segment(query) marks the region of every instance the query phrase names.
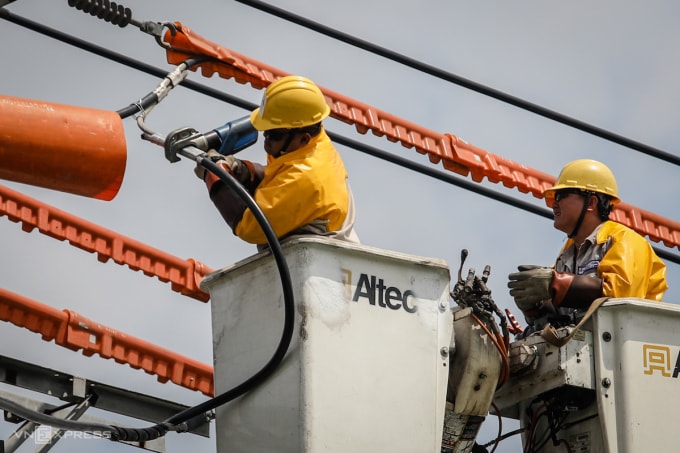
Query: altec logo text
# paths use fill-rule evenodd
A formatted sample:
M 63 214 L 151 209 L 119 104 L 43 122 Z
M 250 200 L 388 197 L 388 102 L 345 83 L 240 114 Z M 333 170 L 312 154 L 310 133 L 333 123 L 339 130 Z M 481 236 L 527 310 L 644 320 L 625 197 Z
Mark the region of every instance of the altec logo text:
M 397 310 L 402 309 L 411 314 L 416 313 L 417 308 L 413 302 L 414 294 L 411 290 L 402 291 L 398 288 L 393 286 L 387 286 L 382 278 L 362 273 L 359 278 L 351 300 L 358 303 L 360 299 L 367 299 L 370 305 Z M 343 269 L 345 276 L 342 280 L 350 288 L 352 284 L 352 274 L 350 270 Z

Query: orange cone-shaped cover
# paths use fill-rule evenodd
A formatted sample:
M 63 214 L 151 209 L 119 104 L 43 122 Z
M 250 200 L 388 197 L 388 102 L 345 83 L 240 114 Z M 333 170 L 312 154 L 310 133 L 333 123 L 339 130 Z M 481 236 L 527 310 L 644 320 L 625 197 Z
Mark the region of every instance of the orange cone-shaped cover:
M 110 201 L 116 196 L 123 180 L 127 157 L 125 136 L 121 118 L 116 112 L 43 102 L 0 95 L 0 178 L 13 181 L 102 200 Z

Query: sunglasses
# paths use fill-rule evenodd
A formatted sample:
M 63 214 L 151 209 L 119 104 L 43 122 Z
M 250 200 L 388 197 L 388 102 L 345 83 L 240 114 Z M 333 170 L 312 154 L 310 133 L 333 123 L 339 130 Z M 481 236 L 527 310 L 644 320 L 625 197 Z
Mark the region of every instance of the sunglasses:
M 290 130 L 284 129 L 276 129 L 274 130 L 268 130 L 263 133 L 264 137 L 269 140 L 274 141 L 279 141 L 289 136 L 291 132 Z
M 558 202 L 565 198 L 569 195 L 571 194 L 575 194 L 584 195 L 584 192 L 578 189 L 561 189 L 563 190 L 559 190 L 554 193 L 554 202 Z

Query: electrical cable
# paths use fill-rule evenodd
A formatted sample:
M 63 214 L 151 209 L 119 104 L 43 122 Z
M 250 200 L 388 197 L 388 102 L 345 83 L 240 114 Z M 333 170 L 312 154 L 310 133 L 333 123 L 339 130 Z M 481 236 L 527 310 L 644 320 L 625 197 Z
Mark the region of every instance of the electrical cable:
M 452 83 L 557 122 L 676 165 L 680 165 L 680 157 L 565 115 L 454 74 L 352 36 L 259 0 L 236 0 L 241 3 L 353 46 L 422 72 Z M 144 31 L 144 24 L 132 19 L 130 9 L 105 0 L 68 0 L 69 5 L 120 27 L 125 27 L 130 22 Z
M 187 59 L 180 64 L 172 71 L 166 74 L 162 79 L 161 83 L 151 92 L 144 96 L 137 102 L 117 111 L 122 120 L 138 112 L 148 114 L 152 107 L 162 100 L 174 87 L 182 83 L 186 78 L 191 67 L 210 60 L 210 58 L 201 56 Z
M 498 429 L 497 436 L 494 443 L 493 442 L 493 447 L 490 453 L 495 453 L 496 450 L 500 443 L 502 434 L 502 430 L 503 426 L 502 423 L 502 419 L 500 411 L 495 403 L 492 401 L 491 405 L 497 415 L 498 421 Z
M 235 0 L 244 4 L 345 43 L 438 78 L 455 84 L 519 108 L 590 134 L 676 165 L 680 165 L 680 156 L 675 155 L 578 120 L 548 109 L 514 96 L 505 93 L 416 60 L 393 51 L 376 45 L 310 20 L 259 0 Z
M 167 76 L 167 70 L 156 67 L 76 37 L 12 13 L 4 8 L 0 8 L 0 18 L 56 40 L 110 60 L 122 65 L 159 78 Z M 254 109 L 256 105 L 207 86 L 186 79 L 181 85 L 197 92 L 242 108 L 250 110 Z M 129 114 L 126 110 L 134 108 L 130 106 L 118 113 Z
M 396 155 L 390 154 L 348 138 L 329 132 L 329 136 L 336 142 L 373 156 L 393 163 L 465 189 L 486 197 L 552 220 L 553 216 L 549 209 L 539 207 L 479 186 L 451 175 L 440 172 Z M 165 77 L 167 71 L 112 51 L 22 17 L 12 14 L 4 8 L 0 8 L 0 17 L 16 24 L 116 62 L 157 77 Z M 181 86 L 250 111 L 258 105 L 190 80 L 185 80 Z M 675 264 L 680 264 L 680 256 L 656 247 L 652 247 L 659 257 Z M 118 111 L 120 114 L 130 115 L 138 108 L 134 104 Z
M 527 428 L 519 428 L 512 431 L 506 433 L 488 442 L 481 445 L 481 446 L 486 448 L 495 444 L 499 443 L 504 440 L 519 434 L 521 434 L 527 430 Z
M 336 142 L 373 156 L 457 186 L 481 195 L 523 210 L 552 220 L 553 216 L 550 210 L 499 193 L 450 175 L 435 170 L 396 155 L 390 154 L 348 138 L 329 132 L 329 136 Z M 112 51 L 22 17 L 13 14 L 0 7 L 0 17 L 16 24 L 116 62 L 154 76 L 165 77 L 167 71 Z M 185 80 L 181 85 L 189 89 L 250 111 L 258 105 L 190 80 Z M 659 257 L 676 264 L 680 264 L 680 256 L 671 253 L 657 247 L 653 247 Z M 136 103 L 118 111 L 122 115 L 129 115 L 138 110 Z M 151 98 L 141 102 L 154 102 Z
M 144 96 L 135 104 L 131 104 L 128 106 L 117 111 L 122 120 L 137 113 L 145 110 L 153 105 L 158 102 L 158 98 L 155 93 L 151 92 Z

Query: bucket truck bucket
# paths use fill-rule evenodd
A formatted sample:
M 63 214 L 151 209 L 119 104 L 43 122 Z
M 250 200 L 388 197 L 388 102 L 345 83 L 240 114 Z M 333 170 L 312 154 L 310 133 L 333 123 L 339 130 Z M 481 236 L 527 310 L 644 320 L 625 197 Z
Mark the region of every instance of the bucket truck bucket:
M 523 434 L 524 451 L 558 452 L 631 453 L 654 451 L 676 451 L 676 423 L 674 417 L 668 415 L 680 395 L 678 380 L 680 359 L 680 339 L 677 334 L 680 323 L 680 309 L 677 304 L 632 298 L 610 298 L 597 309 L 589 320 L 562 346 L 555 345 L 542 335 L 535 334 L 514 342 L 510 347 L 511 379 L 496 393 L 494 402 L 502 415 L 520 420 L 520 426 L 527 428 Z M 558 338 L 566 338 L 570 331 L 565 327 L 557 329 Z M 548 419 L 559 423 L 547 423 Z
M 12 181 L 102 200 L 109 201 L 115 197 L 122 183 L 126 162 L 126 142 L 121 118 L 116 112 L 44 102 L 0 95 L 0 179 Z
M 296 303 L 294 336 L 286 357 L 271 378 L 238 399 L 216 409 L 217 452 L 242 451 L 311 452 L 338 453 L 372 451 L 440 453 L 449 369 L 448 353 L 452 339 L 453 317 L 449 300 L 450 272 L 444 261 L 401 254 L 320 237 L 303 237 L 284 242 L 282 246 L 290 271 Z M 216 394 L 221 394 L 242 383 L 266 363 L 277 346 L 284 320 L 283 295 L 274 260 L 269 253 L 261 253 L 208 275 L 200 285 L 211 294 Z

